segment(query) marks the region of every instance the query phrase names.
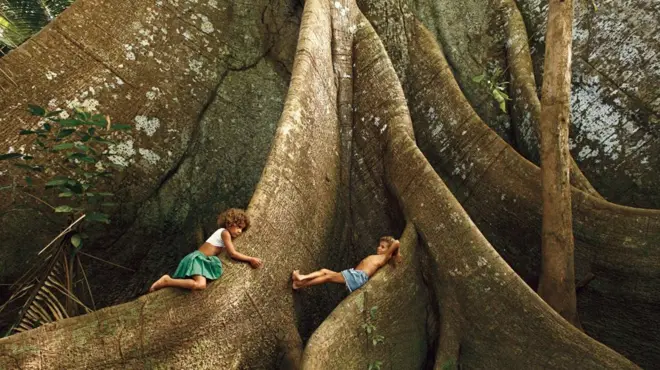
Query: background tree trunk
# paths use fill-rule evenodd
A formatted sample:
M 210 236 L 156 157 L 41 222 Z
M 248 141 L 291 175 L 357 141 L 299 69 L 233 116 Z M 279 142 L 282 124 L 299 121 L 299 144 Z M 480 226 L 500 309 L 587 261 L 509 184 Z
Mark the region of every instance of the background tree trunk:
M 541 167 L 543 210 L 542 235 L 542 267 L 538 290 L 540 296 L 563 317 L 577 327 L 581 328 L 578 317 L 575 284 L 574 249 L 572 223 L 570 172 L 570 155 L 568 147 L 568 137 L 570 121 L 570 106 L 573 6 L 572 0 L 551 0 L 548 16 L 548 24 L 546 36 L 546 51 L 540 120 L 541 142 Z

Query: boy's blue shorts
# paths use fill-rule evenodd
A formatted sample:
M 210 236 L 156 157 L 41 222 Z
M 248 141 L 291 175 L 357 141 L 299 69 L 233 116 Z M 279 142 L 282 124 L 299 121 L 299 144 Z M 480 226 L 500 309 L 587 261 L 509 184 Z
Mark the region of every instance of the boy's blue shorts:
M 340 271 L 345 280 L 346 285 L 349 291 L 352 292 L 362 286 L 368 281 L 369 277 L 364 271 L 351 268 L 346 270 Z

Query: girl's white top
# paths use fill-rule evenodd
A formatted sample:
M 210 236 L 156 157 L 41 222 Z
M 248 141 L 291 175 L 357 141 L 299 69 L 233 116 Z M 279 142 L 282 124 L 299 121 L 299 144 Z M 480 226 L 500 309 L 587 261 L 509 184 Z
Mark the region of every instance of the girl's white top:
M 226 229 L 222 228 L 221 228 L 217 230 L 205 241 L 219 248 L 221 248 L 225 247 L 225 243 L 222 239 L 222 232 Z

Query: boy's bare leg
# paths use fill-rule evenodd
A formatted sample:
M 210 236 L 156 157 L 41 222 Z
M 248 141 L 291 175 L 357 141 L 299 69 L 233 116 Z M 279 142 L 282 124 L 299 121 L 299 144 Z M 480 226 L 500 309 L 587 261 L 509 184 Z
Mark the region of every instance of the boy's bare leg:
M 149 292 L 151 292 L 167 287 L 177 287 L 192 290 L 200 290 L 206 288 L 206 278 L 202 276 L 198 275 L 193 276 L 193 279 L 176 279 L 172 278 L 168 275 L 164 275 L 159 279 L 150 287 Z
M 292 274 L 292 277 L 293 281 L 301 281 L 313 279 L 317 277 L 318 277 L 329 274 L 333 274 L 337 273 L 333 271 L 328 269 L 321 269 L 319 270 L 306 275 L 301 275 L 298 270 L 294 270 Z
M 303 280 L 298 281 L 294 280 L 292 286 L 294 290 L 310 286 L 319 285 L 328 282 L 338 283 L 341 284 L 345 284 L 345 280 L 342 274 L 338 272 L 334 272 L 330 270 L 326 270 L 326 272 L 322 274 L 318 274 L 314 277 Z M 322 270 L 318 271 L 307 275 L 307 276 L 321 272 Z

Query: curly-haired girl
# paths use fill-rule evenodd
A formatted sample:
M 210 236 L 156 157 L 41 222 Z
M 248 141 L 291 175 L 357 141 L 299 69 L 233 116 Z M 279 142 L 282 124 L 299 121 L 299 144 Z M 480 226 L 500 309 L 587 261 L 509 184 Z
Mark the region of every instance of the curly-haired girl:
M 223 274 L 222 265 L 217 255 L 226 250 L 229 256 L 237 260 L 247 262 L 254 268 L 260 268 L 263 264 L 261 259 L 242 254 L 237 252 L 231 240 L 238 237 L 250 227 L 250 218 L 243 209 L 230 208 L 218 216 L 217 223 L 220 228 L 216 231 L 195 251 L 184 257 L 179 264 L 177 270 L 172 276 L 164 275 L 154 283 L 148 291 L 152 292 L 169 286 L 195 290 L 201 290 L 206 288 L 207 280 L 216 280 Z

